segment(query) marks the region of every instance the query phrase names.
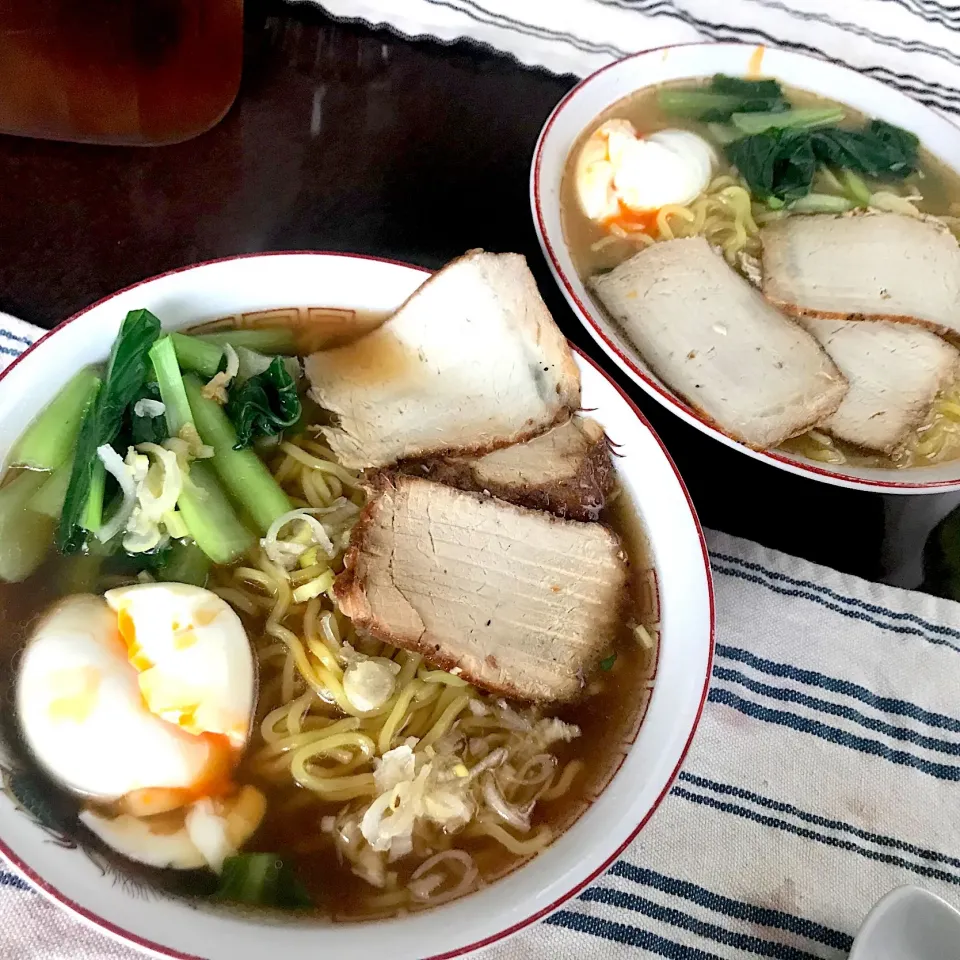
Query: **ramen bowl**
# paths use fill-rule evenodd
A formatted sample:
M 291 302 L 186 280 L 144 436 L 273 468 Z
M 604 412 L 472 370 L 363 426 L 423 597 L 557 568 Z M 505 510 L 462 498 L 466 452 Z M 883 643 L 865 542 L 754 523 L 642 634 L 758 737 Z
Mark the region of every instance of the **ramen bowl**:
M 713 601 L 707 554 L 697 518 L 682 482 L 656 434 L 620 389 L 585 356 L 577 354 L 584 404 L 615 444 L 621 489 L 645 527 L 650 563 L 646 579 L 658 611 L 660 643 L 650 677 L 636 677 L 638 691 L 653 687 L 642 720 L 611 779 L 574 824 L 543 851 L 510 874 L 457 901 L 388 920 L 336 923 L 305 915 L 244 911 L 200 899 L 187 899 L 136 882 L 89 853 L 70 822 L 49 811 L 36 819 L 37 806 L 19 801 L 17 784 L 24 781 L 9 729 L 4 730 L 1 764 L 7 789 L 0 796 L 0 852 L 41 893 L 99 930 L 163 957 L 214 960 L 260 960 L 267 955 L 302 960 L 326 954 L 376 960 L 385 955 L 401 960 L 459 956 L 507 937 L 550 913 L 604 870 L 642 828 L 670 788 L 693 737 L 707 691 L 713 648 Z M 252 316 L 286 307 L 288 314 L 326 307 L 316 314 L 348 326 L 396 309 L 430 274 L 418 268 L 368 257 L 320 253 L 284 253 L 227 259 L 185 268 L 145 281 L 98 302 L 48 333 L 0 375 L 0 454 L 6 462 L 15 439 L 80 366 L 103 362 L 128 310 L 151 309 L 169 330 L 238 315 Z
M 819 481 L 860 490 L 896 494 L 938 493 L 960 489 L 960 459 L 904 469 L 829 464 L 778 449 L 755 450 L 729 437 L 655 375 L 587 289 L 576 268 L 564 230 L 561 206 L 561 187 L 571 151 L 580 138 L 609 109 L 631 95 L 665 83 L 709 78 L 717 74 L 749 78 L 773 78 L 790 87 L 838 102 L 872 118 L 878 118 L 915 133 L 926 150 L 952 171 L 960 170 L 960 128 L 908 96 L 865 75 L 830 62 L 790 52 L 743 44 L 700 43 L 668 47 L 640 53 L 604 67 L 577 85 L 558 104 L 545 123 L 534 152 L 530 180 L 530 199 L 535 226 L 550 269 L 576 315 L 609 358 L 640 388 L 681 419 L 712 438 L 768 465 Z

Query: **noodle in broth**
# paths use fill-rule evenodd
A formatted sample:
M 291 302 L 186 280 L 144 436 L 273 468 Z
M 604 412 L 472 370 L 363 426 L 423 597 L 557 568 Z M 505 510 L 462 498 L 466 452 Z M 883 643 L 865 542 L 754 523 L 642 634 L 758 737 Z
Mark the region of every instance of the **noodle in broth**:
M 734 169 L 721 157 L 717 173 L 703 192 L 688 205 L 668 205 L 660 207 L 652 223 L 642 217 L 636 222 L 597 223 L 585 217 L 576 194 L 575 161 L 588 137 L 605 120 L 625 118 L 644 134 L 679 125 L 712 140 L 709 124 L 667 116 L 659 108 L 658 97 L 662 89 L 693 89 L 699 84 L 681 81 L 641 90 L 607 109 L 589 125 L 572 149 L 561 186 L 561 216 L 564 235 L 581 278 L 609 270 L 652 243 L 702 235 L 733 266 L 753 282 L 759 282 L 760 226 L 791 213 L 756 202 Z M 899 450 L 889 456 L 864 450 L 814 428 L 783 443 L 783 450 L 827 464 L 901 469 L 934 465 L 960 457 L 960 384 L 952 382 L 941 389 L 926 420 L 917 427 Z M 956 235 L 960 235 L 960 177 L 922 147 L 918 171 L 901 183 L 868 182 L 876 209 L 910 216 L 935 218 Z M 842 106 L 846 123 L 861 124 L 866 118 L 846 106 L 797 89 L 785 88 L 791 103 L 798 108 Z M 815 192 L 832 194 L 841 186 L 829 169 L 820 169 L 813 183 Z

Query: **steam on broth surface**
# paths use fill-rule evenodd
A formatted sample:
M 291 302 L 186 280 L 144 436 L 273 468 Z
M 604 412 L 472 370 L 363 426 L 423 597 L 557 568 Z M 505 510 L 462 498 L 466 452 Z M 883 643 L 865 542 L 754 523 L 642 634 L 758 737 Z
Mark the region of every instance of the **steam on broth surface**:
M 635 257 L 637 272 L 645 261 L 638 254 L 656 243 L 703 236 L 737 274 L 770 295 L 764 279 L 764 237 L 788 221 L 806 217 L 843 219 L 874 216 L 918 220 L 949 235 L 960 232 L 960 177 L 905 132 L 867 117 L 843 104 L 771 81 L 718 77 L 696 82 L 680 81 L 638 91 L 609 108 L 592 122 L 571 149 L 560 188 L 562 228 L 576 271 L 649 363 L 651 343 L 631 334 L 630 320 L 611 309 L 595 280 Z M 960 457 L 960 396 L 953 353 L 942 358 L 949 370 L 910 388 L 884 382 L 898 375 L 872 367 L 867 353 L 878 351 L 863 327 L 853 331 L 866 341 L 857 351 L 863 363 L 836 362 L 853 389 L 836 417 L 823 417 L 781 440 L 782 449 L 830 464 L 901 468 L 929 465 Z M 815 317 L 887 323 L 883 313 L 903 314 L 889 320 L 926 322 L 920 306 L 892 311 L 851 310 L 840 296 L 835 304 L 809 309 L 803 304 L 786 306 L 833 357 L 830 346 L 837 331 Z M 886 417 L 882 395 L 888 388 L 892 396 L 900 390 L 905 426 L 871 448 L 871 434 L 845 416 L 854 404 L 871 403 L 867 416 Z M 705 408 L 679 370 L 654 370 L 693 405 L 733 437 L 750 442 L 725 423 L 725 414 Z M 902 364 L 915 346 L 938 348 L 914 327 L 896 323 L 902 343 L 889 348 Z M 679 131 L 696 135 L 699 148 L 664 139 L 674 152 L 657 158 L 655 138 L 675 137 Z M 952 325 L 927 325 L 953 345 L 960 340 Z M 697 151 L 711 150 L 713 163 L 701 172 Z M 717 344 L 697 342 L 682 353 L 702 354 Z M 660 182 L 640 196 L 634 185 L 644 179 Z M 608 207 L 602 207 L 600 182 L 606 187 Z M 766 150 L 779 157 L 764 168 Z
M 76 838 L 99 859 L 176 894 L 200 894 L 253 905 L 305 909 L 335 920 L 358 920 L 441 904 L 504 876 L 540 851 L 573 823 L 612 776 L 636 733 L 647 704 L 659 637 L 657 595 L 642 527 L 625 499 L 603 478 L 590 504 L 606 504 L 590 523 L 565 519 L 562 471 L 556 466 L 550 515 L 469 491 L 460 472 L 456 492 L 432 480 L 415 481 L 478 510 L 517 511 L 536 529 L 605 532 L 630 564 L 615 627 L 577 671 L 580 690 L 569 702 L 509 700 L 470 681 L 477 669 L 468 656 L 455 667 L 357 628 L 340 608 L 337 581 L 363 561 L 356 525 L 383 493 L 376 484 L 404 484 L 402 477 L 343 467 L 329 447 L 330 415 L 313 402 L 294 352 L 304 330 L 216 328 L 216 337 L 163 334 L 145 310 L 128 316 L 112 356 L 66 439 L 42 413 L 15 450 L 12 465 L 0 490 L 9 553 L 40 516 L 49 522 L 47 547 L 35 562 L 23 555 L 6 564 L 0 595 L 11 641 L 3 651 L 14 755 L 51 799 L 57 831 Z M 78 498 L 74 465 L 88 443 L 106 477 L 93 470 Z M 99 402 L 105 394 L 124 400 L 119 419 Z M 25 474 L 33 485 L 28 495 L 9 498 Z M 560 580 L 545 590 L 570 600 Z

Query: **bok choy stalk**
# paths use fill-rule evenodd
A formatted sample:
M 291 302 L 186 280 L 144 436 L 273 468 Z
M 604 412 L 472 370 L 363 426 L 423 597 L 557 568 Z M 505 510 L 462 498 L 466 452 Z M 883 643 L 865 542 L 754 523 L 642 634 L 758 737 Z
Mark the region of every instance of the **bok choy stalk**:
M 72 455 L 69 459 L 58 467 L 54 472 L 46 477 L 42 485 L 27 503 L 27 508 L 36 511 L 56 520 L 60 518 L 67 489 L 73 469 L 73 460 Z
M 232 424 L 218 403 L 203 396 L 201 382 L 193 375 L 182 378 L 196 427 L 203 442 L 213 448 L 212 466 L 231 495 L 245 510 L 256 525 L 261 535 L 265 534 L 275 519 L 292 509 L 292 505 L 265 465 L 252 449 L 236 449 L 237 435 Z
M 195 340 L 221 347 L 227 343 L 235 348 L 244 347 L 265 354 L 295 355 L 297 351 L 293 331 L 288 327 L 261 327 L 263 328 L 233 329 L 208 333 L 201 333 L 190 335 Z
M 76 374 L 38 416 L 16 443 L 11 459 L 12 465 L 23 465 L 35 470 L 55 471 L 71 456 L 84 418 L 95 399 L 101 383 L 100 379 L 91 369 L 83 369 Z
M 27 508 L 27 504 L 45 482 L 49 474 L 32 471 L 22 471 L 0 489 L 0 579 L 10 582 L 17 582 L 26 578 L 41 564 L 49 549 L 56 520 L 49 516 Z
M 285 908 L 300 908 L 312 906 L 311 898 L 297 877 L 290 863 L 274 853 L 242 853 L 225 859 L 216 898 L 233 902 Z
M 61 514 L 56 540 L 59 550 L 66 555 L 77 552 L 85 541 L 84 527 L 100 519 L 95 517 L 97 500 L 97 475 L 103 466 L 96 453 L 99 446 L 113 442 L 120 430 L 126 409 L 139 393 L 146 378 L 149 351 L 159 334 L 161 322 L 148 310 L 137 310 L 127 313 L 112 349 L 102 385 L 84 417 L 76 441 L 74 463 Z M 94 496 L 90 497 L 92 484 Z M 86 509 L 90 498 L 90 510 Z
M 254 536 L 242 523 L 217 481 L 215 473 L 205 461 L 196 460 L 190 466 L 189 477 L 185 480 L 177 505 L 189 532 L 198 546 L 214 563 L 223 564 L 232 562 L 252 547 L 254 542 Z M 165 336 L 150 353 L 165 408 L 165 414 L 171 435 L 177 437 L 185 425 L 195 426 L 191 408 L 187 398 L 173 343 Z
M 222 347 L 215 343 L 203 340 L 198 337 L 174 332 L 170 336 L 181 370 L 195 372 L 207 378 L 213 377 L 220 370 L 224 360 Z

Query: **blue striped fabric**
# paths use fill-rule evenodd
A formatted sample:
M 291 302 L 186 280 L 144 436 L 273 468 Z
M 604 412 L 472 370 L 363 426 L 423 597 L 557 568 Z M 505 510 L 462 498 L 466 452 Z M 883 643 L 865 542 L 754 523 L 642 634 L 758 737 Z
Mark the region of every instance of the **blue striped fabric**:
M 41 329 L 9 315 L 4 313 L 0 313 L 0 371 L 4 368 L 45 332 Z
M 960 608 L 956 604 L 862 581 L 713 532 L 708 538 L 715 577 L 718 622 L 715 664 L 709 701 L 686 765 L 662 806 L 631 847 L 599 881 L 543 924 L 488 952 L 491 959 L 653 956 L 676 959 L 776 957 L 782 960 L 845 957 L 868 907 L 893 887 L 913 882 L 960 904 L 960 829 L 953 816 L 960 777 Z

